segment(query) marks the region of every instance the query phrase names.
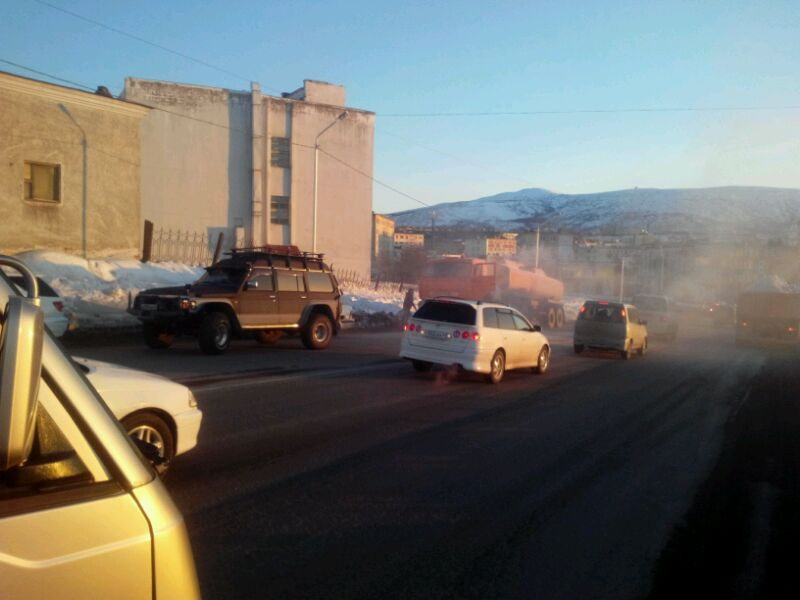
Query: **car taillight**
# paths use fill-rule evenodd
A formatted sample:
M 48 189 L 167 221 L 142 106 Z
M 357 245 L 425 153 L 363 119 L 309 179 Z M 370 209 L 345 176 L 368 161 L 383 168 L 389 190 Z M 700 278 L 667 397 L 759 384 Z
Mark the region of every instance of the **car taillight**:
M 467 331 L 463 331 L 465 332 L 462 332 L 462 339 L 469 339 L 470 335 L 471 334 Z
M 403 331 L 408 331 L 409 327 L 408 324 L 404 324 L 403 327 Z
M 583 304 L 580 308 L 579 312 L 581 313 L 585 313 L 586 311 L 586 306 L 584 305 Z
M 408 325 L 408 331 L 415 331 L 415 325 L 416 324 L 412 323 Z
M 58 312 L 63 312 L 64 307 L 64 303 L 61 301 L 55 301 L 54 300 L 53 305 Z
M 744 328 L 745 327 L 749 324 L 745 321 L 742 321 L 741 324 Z
M 472 339 L 473 341 L 477 341 L 480 339 L 480 335 L 478 332 L 474 332 L 472 335 Z
M 623 319 L 626 315 L 626 311 L 623 307 L 621 310 L 620 308 L 620 314 Z
M 796 332 L 796 328 L 792 326 L 789 326 L 787 329 L 788 332 L 792 333 Z

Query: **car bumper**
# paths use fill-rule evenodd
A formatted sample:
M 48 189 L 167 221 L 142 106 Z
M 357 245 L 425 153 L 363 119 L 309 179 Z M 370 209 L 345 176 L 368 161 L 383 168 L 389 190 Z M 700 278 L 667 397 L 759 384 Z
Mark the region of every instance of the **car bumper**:
M 198 408 L 193 408 L 186 411 L 173 415 L 175 421 L 177 434 L 176 451 L 176 456 L 190 450 L 196 446 L 199 432 L 202 420 L 202 413 Z
M 622 351 L 626 349 L 626 340 L 618 340 L 602 339 L 579 337 L 577 335 L 574 339 L 574 346 L 583 346 L 591 349 L 608 350 L 615 350 Z
M 461 367 L 466 370 L 482 373 L 490 373 L 490 358 L 484 358 L 479 348 L 475 351 L 458 353 L 454 352 L 447 352 L 423 347 L 413 346 L 404 342 L 401 346 L 400 357 L 409 360 L 418 360 L 446 366 L 456 365 Z

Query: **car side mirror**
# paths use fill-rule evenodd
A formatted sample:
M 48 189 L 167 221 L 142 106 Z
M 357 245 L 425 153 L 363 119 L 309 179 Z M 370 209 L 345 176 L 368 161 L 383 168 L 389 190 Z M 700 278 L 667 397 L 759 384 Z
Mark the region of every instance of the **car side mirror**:
M 541 326 L 537 324 L 538 325 L 533 325 L 532 330 L 532 331 L 537 332 L 541 332 L 542 330 Z
M 35 423 L 38 404 L 38 394 L 42 363 L 42 352 L 44 337 L 44 324 L 43 313 L 33 300 L 11 295 L 4 313 L 0 338 L 0 472 L 24 464 L 29 457 L 34 439 Z

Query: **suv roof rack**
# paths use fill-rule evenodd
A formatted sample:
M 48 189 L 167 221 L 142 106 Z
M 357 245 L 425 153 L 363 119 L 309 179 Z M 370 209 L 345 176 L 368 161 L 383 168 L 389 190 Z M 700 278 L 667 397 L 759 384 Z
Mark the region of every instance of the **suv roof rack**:
M 239 258 L 255 260 L 265 260 L 270 267 L 279 266 L 289 269 L 293 268 L 292 259 L 301 259 L 304 270 L 309 270 L 309 262 L 319 265 L 321 271 L 332 271 L 331 267 L 327 266 L 323 261 L 324 254 L 302 251 L 294 245 L 265 245 L 251 247 L 233 248 L 225 253 L 231 258 Z

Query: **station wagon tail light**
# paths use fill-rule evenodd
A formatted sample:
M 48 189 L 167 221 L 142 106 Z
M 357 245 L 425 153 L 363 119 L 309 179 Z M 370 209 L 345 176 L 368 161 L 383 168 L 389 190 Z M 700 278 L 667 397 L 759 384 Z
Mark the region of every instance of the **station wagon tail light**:
M 586 306 L 587 305 L 582 305 L 580 308 L 579 312 L 581 313 L 585 313 L 587 309 Z
M 474 332 L 472 335 L 472 340 L 475 341 L 479 341 L 480 339 L 480 335 L 478 332 Z
M 64 307 L 64 303 L 61 301 L 55 301 L 54 300 L 53 305 L 58 312 L 63 312 Z
M 467 331 L 463 331 L 462 334 L 462 339 L 469 339 L 470 335 L 471 334 Z
M 621 310 L 620 308 L 620 315 L 624 318 L 626 315 L 626 311 L 623 307 Z
M 407 331 L 411 331 L 411 332 L 415 331 L 415 327 L 416 328 L 414 323 L 411 323 L 406 326 Z

